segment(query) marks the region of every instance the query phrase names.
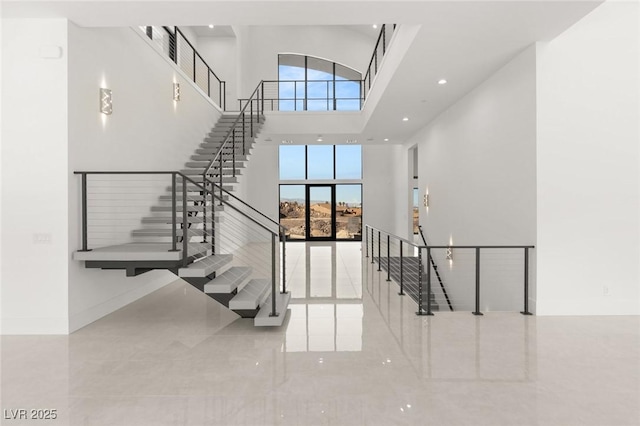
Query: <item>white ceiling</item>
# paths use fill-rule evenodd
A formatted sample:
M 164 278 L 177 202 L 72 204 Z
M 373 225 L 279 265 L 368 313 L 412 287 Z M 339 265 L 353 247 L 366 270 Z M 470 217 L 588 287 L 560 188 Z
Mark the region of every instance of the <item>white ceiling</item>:
M 214 25 L 214 28 L 210 28 L 209 26 L 190 26 L 191 30 L 199 37 L 226 37 L 235 38 L 236 35 L 232 27 L 228 25 Z
M 342 1 L 320 0 L 246 0 L 170 1 L 147 0 L 131 2 L 114 0 L 42 1 L 17 1 L 5 0 L 1 3 L 3 17 L 65 17 L 83 26 L 179 25 L 196 27 L 197 34 L 228 31 L 232 34 L 231 25 L 348 25 L 361 32 L 372 35 L 372 51 L 377 31 L 371 28 L 371 24 L 385 22 L 418 24 L 422 27 L 391 81 L 362 135 L 325 135 L 325 140 L 357 139 L 364 142 L 371 139 L 377 143 L 388 137 L 393 142 L 403 141 L 483 81 L 526 47 L 537 41 L 550 40 L 568 28 L 600 4 L 602 0 L 588 1 L 575 0 L 563 1 L 427 1 L 423 0 L 395 1 L 346 0 Z M 436 84 L 441 77 L 450 82 L 442 87 Z M 410 116 L 410 121 L 402 122 L 402 116 Z M 209 24 L 220 26 L 211 30 Z M 308 136 L 309 141 L 315 141 L 315 137 Z M 301 137 L 299 143 L 308 142 Z

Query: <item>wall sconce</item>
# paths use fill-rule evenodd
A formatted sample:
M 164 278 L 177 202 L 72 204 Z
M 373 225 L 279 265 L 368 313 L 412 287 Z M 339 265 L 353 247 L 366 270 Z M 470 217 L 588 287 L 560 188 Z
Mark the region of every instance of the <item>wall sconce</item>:
M 113 111 L 112 98 L 112 90 L 104 88 L 100 88 L 100 112 L 106 115 L 111 115 Z
M 446 260 L 451 261 L 453 261 L 453 254 L 451 246 L 446 249 Z
M 429 194 L 427 193 L 426 192 L 423 198 L 424 207 L 429 207 Z
M 180 84 L 178 83 L 173 83 L 173 100 L 176 101 L 180 101 L 181 94 L 180 91 Z

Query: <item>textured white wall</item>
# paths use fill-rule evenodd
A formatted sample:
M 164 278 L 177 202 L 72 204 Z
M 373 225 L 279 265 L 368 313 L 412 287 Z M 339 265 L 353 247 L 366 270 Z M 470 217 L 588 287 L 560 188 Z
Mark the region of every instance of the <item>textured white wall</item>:
M 520 54 L 413 137 L 406 146 L 419 145 L 419 167 L 420 221 L 431 245 L 487 245 L 535 245 L 536 234 L 535 127 L 535 48 L 531 47 Z M 517 310 L 522 308 L 522 279 L 523 255 L 521 251 L 487 251 L 482 254 L 482 287 L 481 310 Z M 434 252 L 447 288 L 459 309 L 471 309 L 474 295 L 475 255 L 471 250 L 454 250 L 454 260 L 450 267 L 444 259 L 444 250 Z M 422 206 L 422 197 L 428 188 L 429 208 Z
M 2 270 L 1 274 L 2 334 L 63 334 L 68 332 L 68 311 L 67 298 L 68 281 L 67 260 L 70 255 L 67 233 L 68 160 L 67 155 L 67 20 L 38 20 L 3 20 L 2 27 L 2 181 Z M 62 56 L 56 58 L 42 58 L 43 49 L 54 49 L 45 46 L 57 46 Z M 96 92 L 94 105 L 98 105 Z
M 333 26 L 250 26 L 241 28 L 239 39 L 241 53 L 239 66 L 241 70 L 239 93 L 241 97 L 248 97 L 261 80 L 278 80 L 278 53 L 297 53 L 324 58 L 333 61 L 352 67 L 363 73 L 368 65 L 375 43 L 376 31 L 372 29 L 371 37 L 358 31 Z
M 169 60 L 150 47 L 142 34 L 128 28 L 84 29 L 71 24 L 69 30 L 69 161 L 70 173 L 74 170 L 180 170 L 221 115 L 214 105 L 192 86 Z M 166 271 L 153 271 L 134 278 L 125 277 L 124 271 L 109 271 L 85 269 L 81 262 L 70 260 L 69 265 L 69 312 L 72 331 L 178 278 Z M 69 188 L 69 232 L 70 251 L 80 248 L 80 178 L 70 175 Z M 103 117 L 97 110 L 97 90 L 103 82 L 113 91 L 114 111 L 111 116 Z M 171 182 L 167 176 L 155 193 L 145 189 L 148 204 L 139 211 L 140 217 L 147 215 L 149 208 Z M 175 80 L 181 84 L 181 101 L 172 101 L 172 85 Z M 131 226 L 139 229 L 139 222 Z
M 555 40 L 539 46 L 538 53 L 538 208 L 538 313 L 552 315 L 563 314 L 588 315 L 640 314 L 639 237 L 640 233 L 639 184 L 639 77 L 639 23 L 638 4 L 634 2 L 606 2 Z
M 237 60 L 237 39 L 233 37 L 198 37 L 198 51 L 212 69 L 220 79 L 226 81 L 227 110 L 235 110 L 239 109 L 237 101 L 237 87 L 238 83 Z

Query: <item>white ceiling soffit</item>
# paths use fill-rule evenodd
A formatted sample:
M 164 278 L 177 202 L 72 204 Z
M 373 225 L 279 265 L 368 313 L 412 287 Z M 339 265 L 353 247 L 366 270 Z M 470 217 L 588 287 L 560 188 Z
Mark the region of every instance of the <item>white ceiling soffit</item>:
M 268 0 L 247 1 L 243 0 L 164 1 L 152 0 L 133 1 L 111 0 L 78 0 L 74 1 L 40 0 L 5 0 L 1 2 L 3 17 L 16 18 L 22 17 L 41 18 L 66 18 L 82 26 L 122 26 L 155 25 L 199 26 L 216 25 L 370 25 L 383 22 L 419 24 L 443 4 L 459 3 L 465 5 L 490 3 L 476 0 L 464 2 L 412 0 L 406 1 L 336 0 L 290 0 L 286 1 Z M 602 1 L 588 2 L 578 0 L 560 1 L 551 0 L 531 2 L 546 5 L 556 4 L 572 6 L 584 3 L 598 4 Z M 528 1 L 515 0 L 498 2 L 521 4 Z

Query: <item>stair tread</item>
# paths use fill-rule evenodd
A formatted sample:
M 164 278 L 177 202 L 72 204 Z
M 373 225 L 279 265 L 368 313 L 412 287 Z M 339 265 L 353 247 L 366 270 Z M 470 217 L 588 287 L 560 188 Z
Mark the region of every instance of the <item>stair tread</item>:
M 237 267 L 232 267 L 208 283 L 204 287 L 204 292 L 212 294 L 227 294 L 232 292 L 246 280 L 250 277 L 252 271 L 251 267 Z
M 180 268 L 178 272 L 180 277 L 205 277 L 220 269 L 227 264 L 233 259 L 233 255 L 229 254 L 217 254 L 205 257 L 198 261 L 191 264 L 186 267 Z
M 271 285 L 271 279 L 253 279 L 242 288 L 235 297 L 230 300 L 229 305 L 229 309 L 248 310 L 255 309 L 260 306 L 266 295 L 270 293 Z
M 254 319 L 254 326 L 280 326 L 283 324 L 288 312 L 288 307 L 291 297 L 291 292 L 286 293 L 279 293 L 276 297 L 276 311 L 278 315 L 273 317 L 270 316 L 271 312 L 271 298 L 269 297 L 261 307 Z
M 132 233 L 133 236 L 148 237 L 153 236 L 164 237 L 162 236 L 171 237 L 172 235 L 172 230 L 169 228 L 161 229 L 163 228 L 149 228 L 147 229 L 141 229 L 133 230 Z M 202 229 L 188 229 L 188 236 L 204 236 L 204 230 Z M 181 237 L 182 235 L 182 229 L 176 229 L 176 236 Z

